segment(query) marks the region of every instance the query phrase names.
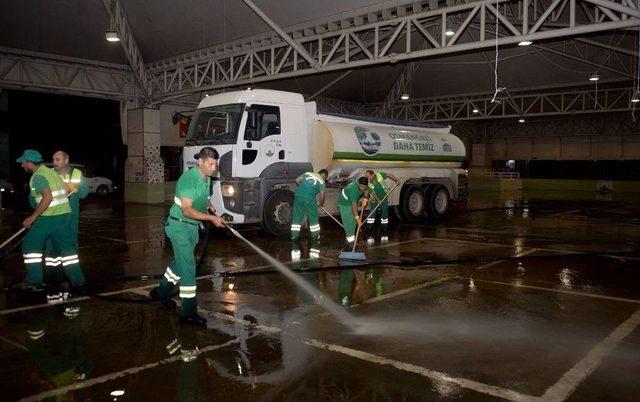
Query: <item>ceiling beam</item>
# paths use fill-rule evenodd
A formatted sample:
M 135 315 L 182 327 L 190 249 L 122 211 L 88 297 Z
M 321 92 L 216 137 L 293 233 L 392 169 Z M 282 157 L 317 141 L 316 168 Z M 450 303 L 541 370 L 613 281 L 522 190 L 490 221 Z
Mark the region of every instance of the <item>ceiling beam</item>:
M 0 88 L 56 93 L 68 95 L 83 96 L 120 100 L 127 99 L 139 99 L 142 95 L 132 72 L 128 66 L 87 60 L 83 59 L 8 48 L 0 48 Z
M 333 80 L 329 83 L 325 85 L 306 99 L 307 102 L 312 100 L 322 93 L 323 92 L 331 87 L 340 81 L 352 72 L 352 70 L 348 70 L 335 79 Z
M 388 118 L 422 122 L 445 122 L 452 123 L 458 121 L 500 119 L 539 116 L 557 116 L 579 114 L 604 113 L 630 111 L 632 107 L 630 101 L 633 94 L 632 81 L 626 81 L 614 80 L 601 82 L 596 92 L 595 85 L 583 83 L 565 87 L 548 87 L 528 88 L 512 90 L 510 96 L 512 102 L 492 103 L 493 92 L 477 94 L 460 94 L 454 97 L 419 99 L 394 104 Z
M 576 38 L 573 40 L 587 44 L 605 49 L 610 50 L 630 56 L 638 57 L 638 52 L 632 49 L 622 48 L 618 46 L 614 46 L 597 41 L 589 39 L 583 38 Z
M 150 98 L 153 91 L 152 85 L 152 81 L 149 76 L 154 73 L 147 69 L 125 15 L 124 10 L 118 0 L 102 0 L 104 6 L 108 14 L 110 20 L 118 34 L 122 48 L 133 71 L 138 84 L 143 92 L 145 98 Z
M 315 67 L 317 63 L 307 51 L 295 41 L 283 30 L 272 20 L 263 12 L 250 0 L 243 0 L 246 5 L 250 8 L 268 25 L 276 32 L 280 35 L 281 38 L 291 46 L 309 63 L 311 67 Z
M 623 5 L 611 6 L 611 1 L 597 0 L 598 4 L 583 3 L 595 10 L 610 6 L 610 14 L 616 16 L 616 21 L 607 17 L 592 21 L 585 19 L 577 7 L 561 10 L 562 2 L 551 3 L 558 18 L 548 18 L 550 6 L 540 15 L 525 16 L 532 20 L 523 25 L 523 3 L 529 0 L 497 0 L 512 7 L 494 7 L 496 0 L 479 0 L 386 19 L 356 26 L 345 24 L 328 31 L 297 38 L 295 43 L 306 50 L 315 63 L 313 68 L 290 43 L 259 42 L 247 48 L 229 47 L 226 51 L 203 58 L 185 58 L 163 63 L 154 63 L 150 70 L 157 74 L 157 89 L 154 93 L 154 103 L 178 98 L 192 92 L 270 81 L 327 72 L 427 58 L 434 58 L 449 54 L 475 52 L 494 47 L 496 43 L 495 39 L 482 34 L 477 40 L 461 31 L 474 30 L 476 25 L 481 25 L 481 32 L 498 17 L 503 32 L 497 41 L 499 47 L 511 46 L 525 40 L 540 41 L 557 38 L 575 37 L 591 33 L 630 29 L 637 29 L 640 21 L 635 15 L 640 15 L 640 11 Z M 465 21 L 454 40 L 445 36 L 444 32 L 428 32 L 431 38 L 425 37 L 420 28 L 434 24 L 439 26 L 446 23 L 451 14 L 459 14 Z M 366 50 L 355 56 L 349 51 L 357 47 L 362 37 L 371 38 L 371 44 L 365 44 Z M 538 28 L 534 33 L 517 28 L 530 25 Z M 570 21 L 577 21 L 576 26 L 570 26 Z M 419 37 L 422 42 L 416 43 L 415 37 Z

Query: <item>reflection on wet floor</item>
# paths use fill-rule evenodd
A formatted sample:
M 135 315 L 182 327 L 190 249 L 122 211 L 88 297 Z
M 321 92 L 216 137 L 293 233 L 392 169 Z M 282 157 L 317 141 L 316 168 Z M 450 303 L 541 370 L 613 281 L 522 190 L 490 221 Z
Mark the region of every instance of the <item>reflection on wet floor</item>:
M 322 221 L 321 259 L 309 259 L 309 244 L 302 243 L 302 260 L 291 262 L 289 241 L 265 236 L 255 228 L 242 228 L 243 236 L 295 271 L 306 282 L 355 315 L 363 326 L 352 332 L 321 309 L 319 300 L 300 290 L 224 230 L 212 233 L 199 269 L 198 294 L 200 312 L 208 317 L 208 328 L 186 328 L 179 325 L 174 314 L 147 300 L 146 293 L 165 269 L 171 253 L 160 222 L 168 209 L 164 206 L 119 205 L 86 207 L 81 216 L 80 257 L 95 297 L 81 299 L 79 316 L 64 316 L 64 305 L 50 306 L 11 290 L 0 293 L 0 400 L 114 400 L 121 401 L 296 400 L 484 400 L 591 400 L 594 394 L 609 400 L 636 401 L 640 396 L 635 380 L 620 375 L 640 370 L 640 291 L 636 285 L 640 279 L 640 210 L 635 200 L 592 201 L 492 200 L 472 204 L 438 224 L 392 226 L 388 243 L 360 243 L 366 261 L 348 262 L 338 259 L 343 236 L 331 221 Z M 23 280 L 24 270 L 18 249 L 3 258 L 0 285 L 6 288 Z M 19 217 L 2 215 L 0 237 L 4 239 L 18 228 Z

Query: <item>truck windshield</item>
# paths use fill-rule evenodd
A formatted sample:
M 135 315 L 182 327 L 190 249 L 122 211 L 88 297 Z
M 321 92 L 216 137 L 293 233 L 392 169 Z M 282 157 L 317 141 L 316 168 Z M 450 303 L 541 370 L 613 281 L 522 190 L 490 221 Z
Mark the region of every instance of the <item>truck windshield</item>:
M 186 145 L 210 145 L 233 144 L 236 142 L 240 122 L 244 109 L 244 104 L 227 104 L 198 109 L 193 117 L 189 127 L 186 139 Z

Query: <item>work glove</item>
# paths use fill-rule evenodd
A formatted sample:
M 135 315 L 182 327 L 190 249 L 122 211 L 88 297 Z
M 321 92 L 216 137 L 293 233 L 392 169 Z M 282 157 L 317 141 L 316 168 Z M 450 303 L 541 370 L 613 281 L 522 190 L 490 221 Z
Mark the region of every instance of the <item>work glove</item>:
M 365 208 L 368 202 L 368 199 L 367 198 L 363 198 L 361 201 L 361 207 L 364 208 Z
M 362 226 L 362 221 L 360 217 L 361 216 L 355 216 L 355 217 L 358 227 Z
M 69 194 L 73 192 L 77 189 L 77 185 L 73 183 L 65 183 L 65 185 L 67 189 L 67 193 Z

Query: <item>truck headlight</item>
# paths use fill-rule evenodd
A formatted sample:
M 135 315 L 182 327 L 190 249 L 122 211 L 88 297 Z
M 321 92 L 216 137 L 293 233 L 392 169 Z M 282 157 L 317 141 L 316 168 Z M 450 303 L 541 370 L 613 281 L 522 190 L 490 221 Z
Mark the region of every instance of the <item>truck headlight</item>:
M 222 185 L 222 195 L 225 197 L 233 197 L 235 193 L 235 189 L 233 185 L 229 184 L 224 184 L 226 185 Z

